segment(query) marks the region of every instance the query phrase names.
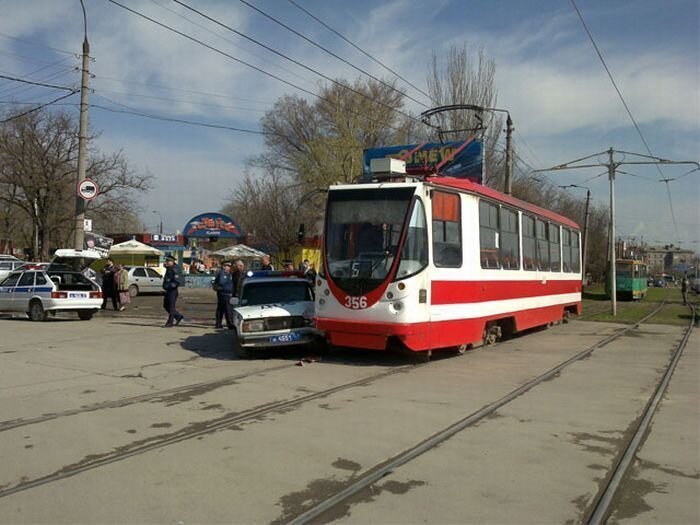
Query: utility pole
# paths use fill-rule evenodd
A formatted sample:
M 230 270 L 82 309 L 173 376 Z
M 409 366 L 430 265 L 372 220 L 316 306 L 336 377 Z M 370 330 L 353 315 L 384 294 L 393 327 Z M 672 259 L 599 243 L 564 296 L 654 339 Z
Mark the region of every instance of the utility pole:
M 586 282 L 586 269 L 588 245 L 589 219 L 590 207 L 591 193 L 590 188 L 584 186 L 573 184 L 558 187 L 565 189 L 570 187 L 584 189 L 587 191 L 586 196 L 586 200 L 584 216 L 584 223 L 582 247 L 582 283 Z
M 89 44 L 87 34 L 87 19 L 83 0 L 80 0 L 84 18 L 84 39 L 82 48 L 83 52 L 82 57 L 81 100 L 80 105 L 79 137 L 78 160 L 78 168 L 76 190 L 76 201 L 75 212 L 76 220 L 75 224 L 74 247 L 77 250 L 82 250 L 84 246 L 84 233 L 85 201 L 77 192 L 78 185 L 86 178 L 87 150 L 88 114 L 88 93 L 89 71 Z
M 619 150 L 614 150 L 611 146 L 608 150 L 583 157 L 569 162 L 544 169 L 533 170 L 532 173 L 569 170 L 599 167 L 607 167 L 610 184 L 610 214 L 608 251 L 609 267 L 609 278 L 611 282 L 611 288 L 612 316 L 617 315 L 615 272 L 616 268 L 615 259 L 616 255 L 615 242 L 615 188 L 614 184 L 617 167 L 621 165 L 634 165 L 667 164 L 671 165 L 682 164 L 691 164 L 700 170 L 700 163 L 693 161 L 674 161 L 654 156 Z M 638 157 L 646 160 L 627 160 L 615 161 L 614 156 L 615 152 L 626 156 Z M 606 153 L 608 157 L 608 161 L 604 163 L 596 159 Z M 593 162 L 578 164 L 584 161 L 590 161 L 592 158 Z M 667 182 L 666 178 L 657 182 Z
M 505 171 L 505 184 L 504 193 L 509 195 L 512 194 L 512 185 L 513 163 L 512 132 L 514 131 L 513 124 L 510 114 L 507 112 L 506 129 L 506 148 Z
M 608 150 L 609 160 L 607 164 L 610 184 L 610 234 L 609 238 L 611 254 L 609 264 L 609 273 L 611 296 L 611 308 L 613 317 L 617 315 L 616 286 L 616 260 L 615 237 L 616 228 L 615 225 L 615 187 L 614 183 L 615 179 L 615 164 L 613 160 L 614 151 L 612 147 Z

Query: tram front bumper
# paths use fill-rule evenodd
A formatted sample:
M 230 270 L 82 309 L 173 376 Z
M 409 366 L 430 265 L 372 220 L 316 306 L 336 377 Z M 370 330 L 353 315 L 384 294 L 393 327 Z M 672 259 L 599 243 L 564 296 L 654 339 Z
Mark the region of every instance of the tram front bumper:
M 423 350 L 429 348 L 429 330 L 428 323 L 399 324 L 395 323 L 375 323 L 363 321 L 357 321 L 341 320 L 319 317 L 315 319 L 317 329 L 325 333 L 329 343 L 338 346 L 376 350 L 386 350 L 389 337 L 395 337 L 412 350 Z

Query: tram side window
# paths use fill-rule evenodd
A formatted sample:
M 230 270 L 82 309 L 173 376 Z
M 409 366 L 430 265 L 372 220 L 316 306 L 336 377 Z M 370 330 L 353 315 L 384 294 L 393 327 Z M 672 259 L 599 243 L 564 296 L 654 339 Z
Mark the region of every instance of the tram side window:
M 572 270 L 575 274 L 581 271 L 580 261 L 579 236 L 578 232 L 573 231 L 571 234 L 571 250 Z
M 523 253 L 523 266 L 524 270 L 532 271 L 537 270 L 537 253 L 536 244 L 535 219 L 529 216 L 523 215 L 522 218 L 522 231 Z
M 505 208 L 501 208 L 500 227 L 500 258 L 503 269 L 510 270 L 517 270 L 520 268 L 519 259 L 519 242 L 518 219 L 517 213 L 511 210 Z
M 498 207 L 482 200 L 479 204 L 480 242 L 481 267 L 491 269 L 500 268 L 499 253 L 499 219 Z
M 562 257 L 563 271 L 568 273 L 572 272 L 571 257 L 571 231 L 563 227 L 562 232 Z
M 549 224 L 549 240 L 550 262 L 550 270 L 554 272 L 561 272 L 561 252 L 559 226 L 554 224 Z
M 461 216 L 460 211 L 460 195 L 444 192 L 434 191 L 432 198 L 433 215 L 432 220 L 433 248 L 433 261 L 436 267 L 451 267 L 456 268 L 462 266 Z
M 550 267 L 550 259 L 549 244 L 547 234 L 547 223 L 540 220 L 536 220 L 536 227 L 537 265 L 539 270 L 544 270 L 549 271 Z

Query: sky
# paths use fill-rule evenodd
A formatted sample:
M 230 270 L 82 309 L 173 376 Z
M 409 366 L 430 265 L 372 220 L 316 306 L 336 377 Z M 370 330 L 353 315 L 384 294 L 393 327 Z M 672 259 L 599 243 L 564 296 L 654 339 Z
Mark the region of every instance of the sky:
M 298 4 L 425 91 L 428 65 L 434 52 L 441 61 L 450 47 L 466 45 L 473 52 L 480 48 L 496 62 L 497 106 L 511 111 L 516 152 L 531 168 L 542 169 L 607 150 L 648 153 L 607 75 L 570 0 L 296 0 Z M 219 210 L 241 179 L 246 159 L 263 151 L 261 135 L 150 119 L 103 110 L 97 106 L 257 131 L 260 117 L 284 94 L 309 95 L 149 22 L 105 0 L 85 0 L 91 57 L 90 130 L 101 132 L 94 145 L 106 152 L 121 150 L 133 168 L 152 173 L 155 187 L 141 197 L 142 219 L 148 230 L 155 231 L 162 215 L 165 233 L 174 233 L 198 213 Z M 652 154 L 669 160 L 700 161 L 700 3 L 696 0 L 577 0 L 577 4 Z M 79 58 L 83 37 L 83 18 L 79 0 L 0 0 L 0 74 L 67 86 L 79 86 Z M 700 171 L 684 176 L 693 166 L 630 166 L 616 178 L 617 235 L 656 244 L 681 243 L 685 247 L 700 252 Z M 257 67 L 315 92 L 321 79 L 168 0 L 118 0 L 125 5 Z M 190 5 L 225 24 L 328 75 L 354 80 L 360 73 L 259 14 L 239 0 L 185 0 Z M 390 80 L 392 75 L 302 12 L 287 0 L 249 0 L 250 3 L 368 72 Z M 555 184 L 589 186 L 595 203 L 609 204 L 609 183 L 601 168 L 546 173 Z M 0 81 L 0 108 L 22 108 L 18 103 L 51 101 L 61 94 L 55 90 Z M 428 105 L 427 98 L 398 80 L 407 93 Z M 426 108 L 410 100 L 406 107 L 416 113 Z M 64 108 L 77 113 L 78 94 Z M 572 187 L 573 193 L 585 196 L 585 191 Z M 633 160 L 626 153 L 615 160 Z M 660 179 L 676 179 L 666 185 Z

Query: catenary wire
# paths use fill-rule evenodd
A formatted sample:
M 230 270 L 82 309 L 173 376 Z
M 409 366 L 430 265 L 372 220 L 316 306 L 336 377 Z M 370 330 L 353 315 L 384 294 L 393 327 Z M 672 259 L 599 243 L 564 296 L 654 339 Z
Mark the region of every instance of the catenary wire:
M 408 85 L 426 97 L 434 103 L 437 103 L 433 97 L 412 83 L 400 74 L 366 51 L 357 45 L 335 29 L 320 19 L 308 10 L 301 6 L 293 0 L 288 0 L 291 4 L 330 31 L 346 42 L 376 63 L 378 64 Z
M 27 91 L 33 90 L 39 87 L 47 87 L 45 86 L 30 85 L 22 86 L 3 85 L 0 89 L 0 94 L 3 96 L 16 96 Z M 32 80 L 35 82 L 46 83 L 50 81 L 53 81 L 77 70 L 72 67 L 67 67 Z
M 79 92 L 74 90 L 73 92 L 63 95 L 49 102 L 40 105 L 31 109 L 18 114 L 12 116 L 6 119 L 0 121 L 0 124 L 3 124 L 40 110 L 48 106 L 52 105 L 73 95 Z
M 62 53 L 72 55 L 77 55 L 77 53 L 72 51 L 65 50 L 43 44 L 36 43 L 31 41 L 16 37 L 0 32 L 0 37 L 10 39 L 30 45 L 38 47 L 41 47 L 49 49 L 59 53 Z
M 389 88 L 403 95 L 422 106 L 428 108 L 429 106 L 422 102 L 401 91 L 368 72 L 357 66 L 309 38 L 264 11 L 244 0 L 239 0 L 240 2 L 279 25 L 316 47 L 351 67 L 361 73 Z M 182 3 L 178 0 L 172 0 L 178 3 Z
M 384 103 L 378 101 L 372 97 L 317 70 L 253 38 L 188 5 L 178 0 L 171 0 L 174 2 L 212 22 L 252 42 L 310 72 L 311 72 L 343 89 L 350 91 L 372 102 L 382 106 L 407 118 L 423 124 L 422 121 L 411 115 Z M 399 90 L 392 87 L 393 90 L 405 96 L 409 97 Z M 383 85 L 389 85 L 383 82 L 382 82 Z
M 623 96 L 595 41 L 595 40 L 585 21 L 581 12 L 576 4 L 575 0 L 570 0 L 602 64 L 608 76 L 624 107 L 649 155 L 654 156 L 643 134 Z M 676 222 L 671 193 L 669 183 L 659 165 L 655 165 L 666 185 L 671 213 L 674 224 L 674 229 L 677 239 L 679 236 L 678 229 L 675 224 Z
M 151 22 L 200 45 L 230 59 L 247 66 L 263 74 L 295 89 L 324 101 L 336 107 L 340 107 L 329 99 L 312 91 L 293 83 L 263 69 L 247 62 L 202 41 L 143 14 L 114 0 L 107 0 L 111 3 L 142 18 Z M 375 119 L 366 116 L 346 108 L 341 108 L 348 112 L 375 122 L 380 122 Z M 384 123 L 385 127 L 401 132 L 400 128 Z M 415 120 L 419 122 L 419 120 L 411 116 Z M 397 110 L 390 108 L 393 112 Z

